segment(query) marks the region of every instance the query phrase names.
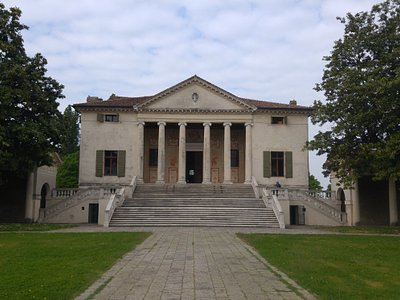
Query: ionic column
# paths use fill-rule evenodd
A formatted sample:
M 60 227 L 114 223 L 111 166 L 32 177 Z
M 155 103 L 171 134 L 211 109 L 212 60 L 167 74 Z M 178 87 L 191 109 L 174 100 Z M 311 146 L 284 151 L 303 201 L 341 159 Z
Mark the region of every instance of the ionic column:
M 165 129 L 166 123 L 164 122 L 158 122 L 157 125 L 159 126 L 158 141 L 158 162 L 157 175 L 157 179 L 156 183 L 163 184 L 165 183 Z
M 245 123 L 246 133 L 245 140 L 245 180 L 244 184 L 251 184 L 252 180 L 252 128 L 253 124 L 251 123 Z
M 144 163 L 144 128 L 145 122 L 142 121 L 137 123 L 138 129 L 138 146 L 139 166 L 139 171 L 137 179 L 138 184 L 139 183 L 143 183 Z
M 231 135 L 230 128 L 232 124 L 233 123 L 223 123 L 224 129 L 224 179 L 223 183 L 226 184 L 230 184 L 232 183 L 231 178 Z
M 203 184 L 210 184 L 211 182 L 210 178 L 211 178 L 211 160 L 210 139 L 210 129 L 211 123 L 203 123 L 204 129 L 204 133 L 203 154 Z
M 389 179 L 389 213 L 390 225 L 397 225 L 398 221 L 398 213 L 397 202 L 396 187 L 396 183 L 395 179 L 391 179 L 393 178 Z
M 178 160 L 178 181 L 177 183 L 181 184 L 185 184 L 186 182 L 186 129 L 187 123 L 180 122 L 182 123 L 178 123 L 179 127 L 179 139 Z

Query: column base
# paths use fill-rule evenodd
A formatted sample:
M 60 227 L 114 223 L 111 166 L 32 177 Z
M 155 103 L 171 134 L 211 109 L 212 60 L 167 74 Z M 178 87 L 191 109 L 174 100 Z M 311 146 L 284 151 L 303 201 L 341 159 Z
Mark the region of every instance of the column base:
M 252 181 L 251 180 L 247 180 L 243 183 L 246 184 L 251 185 L 252 183 Z
M 185 184 L 188 183 L 184 180 L 179 180 L 178 179 L 177 184 Z
M 163 180 L 158 180 L 154 183 L 159 184 L 165 184 L 165 181 Z
M 230 181 L 223 181 L 223 184 L 233 184 L 233 182 L 229 180 Z
M 208 179 L 204 179 L 202 182 L 202 184 L 212 184 L 212 182 Z
M 138 178 L 136 182 L 140 184 L 144 183 L 144 180 L 142 178 Z

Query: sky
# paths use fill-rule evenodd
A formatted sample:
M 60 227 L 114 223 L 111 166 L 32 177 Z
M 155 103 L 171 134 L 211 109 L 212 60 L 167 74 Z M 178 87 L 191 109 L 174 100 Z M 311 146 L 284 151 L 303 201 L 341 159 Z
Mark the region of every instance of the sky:
M 64 85 L 65 99 L 61 99 L 59 108 L 62 112 L 68 104 L 85 102 L 88 95 L 100 97 L 106 99 L 112 94 L 124 96 L 136 96 L 153 95 L 195 74 L 240 97 L 284 103 L 296 98 L 299 105 L 311 106 L 315 100 L 324 100 L 323 94 L 314 91 L 315 84 L 321 81 L 325 63 L 322 58 L 330 53 L 335 41 L 343 36 L 344 26 L 335 18 L 362 11 L 368 11 L 380 0 L 256 0 L 252 1 L 238 0 L 192 0 L 188 1 L 166 0 L 73 0 L 65 1 L 43 0 L 2 0 L 7 8 L 17 6 L 22 10 L 21 22 L 29 26 L 29 30 L 23 32 L 25 49 L 30 56 L 40 52 L 47 60 L 48 75 Z M 324 158 L 310 152 L 310 172 L 318 178 L 325 188 L 329 181 L 321 174 Z M 321 128 L 310 123 L 309 134 L 310 140 Z

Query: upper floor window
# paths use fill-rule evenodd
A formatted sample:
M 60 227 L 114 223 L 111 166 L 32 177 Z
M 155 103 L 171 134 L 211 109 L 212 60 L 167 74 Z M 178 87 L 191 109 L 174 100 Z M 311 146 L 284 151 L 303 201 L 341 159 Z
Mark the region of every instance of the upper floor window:
M 271 124 L 286 124 L 286 117 L 276 116 L 272 116 L 271 119 Z
M 119 115 L 117 114 L 104 114 L 98 113 L 97 116 L 97 121 L 100 122 L 119 122 Z
M 104 121 L 107 122 L 119 122 L 119 115 L 117 114 L 105 114 L 104 117 Z

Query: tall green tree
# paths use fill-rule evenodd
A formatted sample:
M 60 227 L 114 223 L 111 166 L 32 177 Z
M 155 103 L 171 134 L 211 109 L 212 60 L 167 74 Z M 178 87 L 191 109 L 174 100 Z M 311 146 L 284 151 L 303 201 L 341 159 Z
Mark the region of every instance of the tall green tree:
M 63 98 L 62 92 L 63 86 L 46 74 L 46 59 L 39 53 L 30 58 L 26 53 L 21 32 L 29 27 L 20 23 L 21 11 L 17 8 L 6 9 L 4 4 L 0 3 L 0 184 L 10 176 L 24 176 L 35 167 L 51 163 L 50 153 L 55 149 L 59 142 L 58 122 L 62 114 L 57 110 L 58 104 L 56 99 Z
M 65 155 L 63 162 L 57 171 L 56 182 L 56 188 L 77 188 L 79 181 L 79 151 L 75 152 L 70 154 Z
M 327 131 L 318 133 L 308 144 L 308 149 L 317 150 L 319 155 L 327 153 L 327 160 L 324 166 L 324 171 L 326 175 L 333 171 L 342 182 L 349 186 L 356 179 L 366 174 L 372 175 L 377 179 L 400 179 L 400 0 L 388 0 L 380 4 L 374 5 L 370 12 L 361 12 L 353 15 L 349 13 L 345 18 L 338 18 L 340 22 L 344 24 L 344 37 L 336 41 L 330 55 L 323 58 L 327 62 L 323 75 L 322 82 L 316 85 L 316 90 L 323 92 L 326 98 L 326 103 L 319 101 L 314 102 L 314 113 L 311 119 L 313 124 L 324 124 L 331 125 L 331 129 Z
M 310 174 L 309 177 L 309 189 L 312 190 L 321 190 L 323 189 L 321 184 L 320 182 L 314 175 Z
M 60 136 L 61 140 L 60 151 L 63 156 L 73 153 L 79 150 L 79 113 L 74 110 L 71 105 L 68 105 L 64 111 L 61 121 Z

